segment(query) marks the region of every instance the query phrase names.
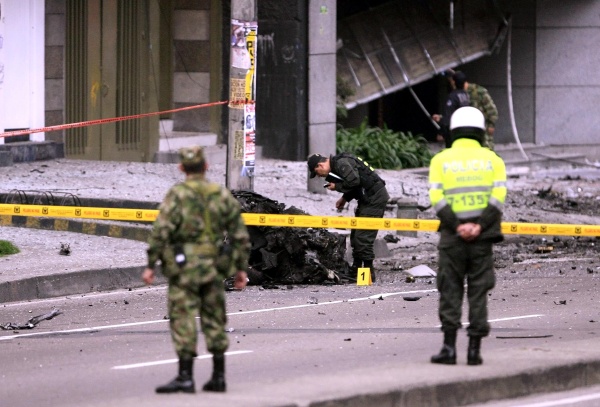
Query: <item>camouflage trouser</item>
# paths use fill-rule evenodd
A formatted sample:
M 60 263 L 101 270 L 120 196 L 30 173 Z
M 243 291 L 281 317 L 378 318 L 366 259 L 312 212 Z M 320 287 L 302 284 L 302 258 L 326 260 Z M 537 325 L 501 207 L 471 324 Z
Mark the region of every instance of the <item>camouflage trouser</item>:
M 490 149 L 490 150 L 494 150 L 494 146 L 493 135 L 490 134 L 486 131 L 482 145 L 484 147 L 486 147 Z
M 493 254 L 492 243 L 466 243 L 439 249 L 439 269 L 437 277 L 437 287 L 440 294 L 439 315 L 443 331 L 451 331 L 461 328 L 461 314 L 463 301 L 465 277 L 467 281 L 467 296 L 469 308 L 469 324 L 467 331 L 469 336 L 483 337 L 489 335 L 490 327 L 488 322 L 487 303 L 487 293 L 495 286 L 495 278 L 493 266 Z
M 378 233 L 378 230 L 371 230 L 351 229 L 350 239 L 352 250 L 352 255 L 354 259 L 360 259 L 364 261 L 371 261 L 375 258 L 374 251 L 374 243 Z M 389 199 L 389 195 L 386 188 L 382 188 L 370 197 L 368 203 L 359 203 L 355 213 L 355 217 L 364 217 L 381 218 L 384 216 L 386 205 Z
M 175 284 L 169 284 L 168 293 L 168 309 L 171 334 L 177 355 L 181 357 L 197 357 L 197 343 L 198 337 L 195 317 L 200 314 L 200 325 L 206 341 L 207 350 L 212 353 L 222 353 L 226 351 L 229 344 L 229 340 L 225 332 L 226 318 L 224 284 L 220 279 L 200 286 L 196 291 L 186 287 L 181 287 Z

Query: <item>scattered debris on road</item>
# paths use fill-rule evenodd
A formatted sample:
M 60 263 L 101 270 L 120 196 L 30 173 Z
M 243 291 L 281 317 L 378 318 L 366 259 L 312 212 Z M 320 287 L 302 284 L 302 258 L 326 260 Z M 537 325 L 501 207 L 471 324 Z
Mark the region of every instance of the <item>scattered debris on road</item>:
M 0 325 L 0 329 L 5 330 L 15 330 L 32 329 L 36 327 L 40 322 L 46 320 L 50 320 L 57 316 L 63 313 L 59 310 L 54 308 L 51 312 L 33 317 L 29 319 L 26 323 L 20 324 L 8 323 L 4 325 Z

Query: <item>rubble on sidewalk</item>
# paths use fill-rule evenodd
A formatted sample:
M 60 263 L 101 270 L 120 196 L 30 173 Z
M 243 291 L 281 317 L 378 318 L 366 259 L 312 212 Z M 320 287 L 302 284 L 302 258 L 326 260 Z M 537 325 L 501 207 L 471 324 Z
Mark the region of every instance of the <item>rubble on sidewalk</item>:
M 354 281 L 350 276 L 350 268 L 345 259 L 346 251 L 346 236 L 328 231 L 320 228 L 308 228 L 248 226 L 251 243 L 248 274 L 250 285 L 297 284 L 336 284 L 345 281 Z M 287 208 L 283 204 L 251 191 L 231 191 L 242 206 L 242 212 L 249 213 L 304 215 L 309 214 L 293 206 Z

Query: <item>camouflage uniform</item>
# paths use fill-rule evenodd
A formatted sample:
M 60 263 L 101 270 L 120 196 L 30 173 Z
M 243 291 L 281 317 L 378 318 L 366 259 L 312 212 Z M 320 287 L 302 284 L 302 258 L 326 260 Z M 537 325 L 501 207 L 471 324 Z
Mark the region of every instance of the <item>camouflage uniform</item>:
M 226 322 L 225 299 L 223 280 L 231 276 L 238 270 L 246 270 L 249 251 L 249 235 L 240 213 L 240 205 L 227 189 L 219 185 L 206 181 L 203 174 L 188 174 L 185 181 L 172 187 L 159 208 L 159 215 L 154 223 L 148 250 L 148 264 L 151 269 L 159 259 L 162 263 L 162 272 L 168 279 L 168 309 L 172 338 L 179 358 L 189 358 L 197 356 L 197 331 L 195 318 L 199 310 L 201 328 L 205 338 L 208 351 L 212 353 L 223 353 L 229 346 L 228 338 L 224 330 Z M 203 159 L 202 149 L 182 149 L 182 163 Z M 181 252 L 185 257 L 185 264 L 178 264 L 179 256 Z M 226 237 L 229 244 L 223 244 Z
M 470 105 L 480 110 L 484 115 L 486 127 L 486 131 L 482 146 L 487 147 L 492 150 L 494 149 L 493 135 L 489 133 L 488 129 L 494 128 L 498 118 L 498 112 L 493 100 L 485 87 L 473 83 L 469 83 L 467 89 L 470 99 Z

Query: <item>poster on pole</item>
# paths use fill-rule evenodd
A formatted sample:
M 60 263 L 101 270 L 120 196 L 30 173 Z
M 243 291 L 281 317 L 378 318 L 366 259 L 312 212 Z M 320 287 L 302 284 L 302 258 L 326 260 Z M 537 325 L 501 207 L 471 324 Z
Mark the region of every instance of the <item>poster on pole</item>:
M 243 174 L 249 176 L 253 176 L 254 173 L 255 161 L 255 104 L 248 104 L 244 106 L 244 123 L 243 127 L 244 131 L 244 145 Z
M 235 99 L 231 99 L 234 103 L 230 103 L 230 107 L 235 108 L 242 109 L 241 102 L 253 102 L 255 98 L 256 78 L 256 56 L 258 29 L 257 22 L 250 22 L 233 19 L 231 21 L 231 67 L 245 71 L 244 84 L 244 93 L 241 101 L 239 97 L 239 92 L 231 92 Z
M 230 78 L 230 108 L 243 110 L 242 140 L 238 140 L 236 131 L 236 152 L 241 153 L 242 167 L 241 176 L 254 177 L 256 142 L 255 110 L 256 90 L 256 65 L 258 26 L 256 21 L 246 21 L 231 19 L 231 68 L 239 70 L 240 76 Z

